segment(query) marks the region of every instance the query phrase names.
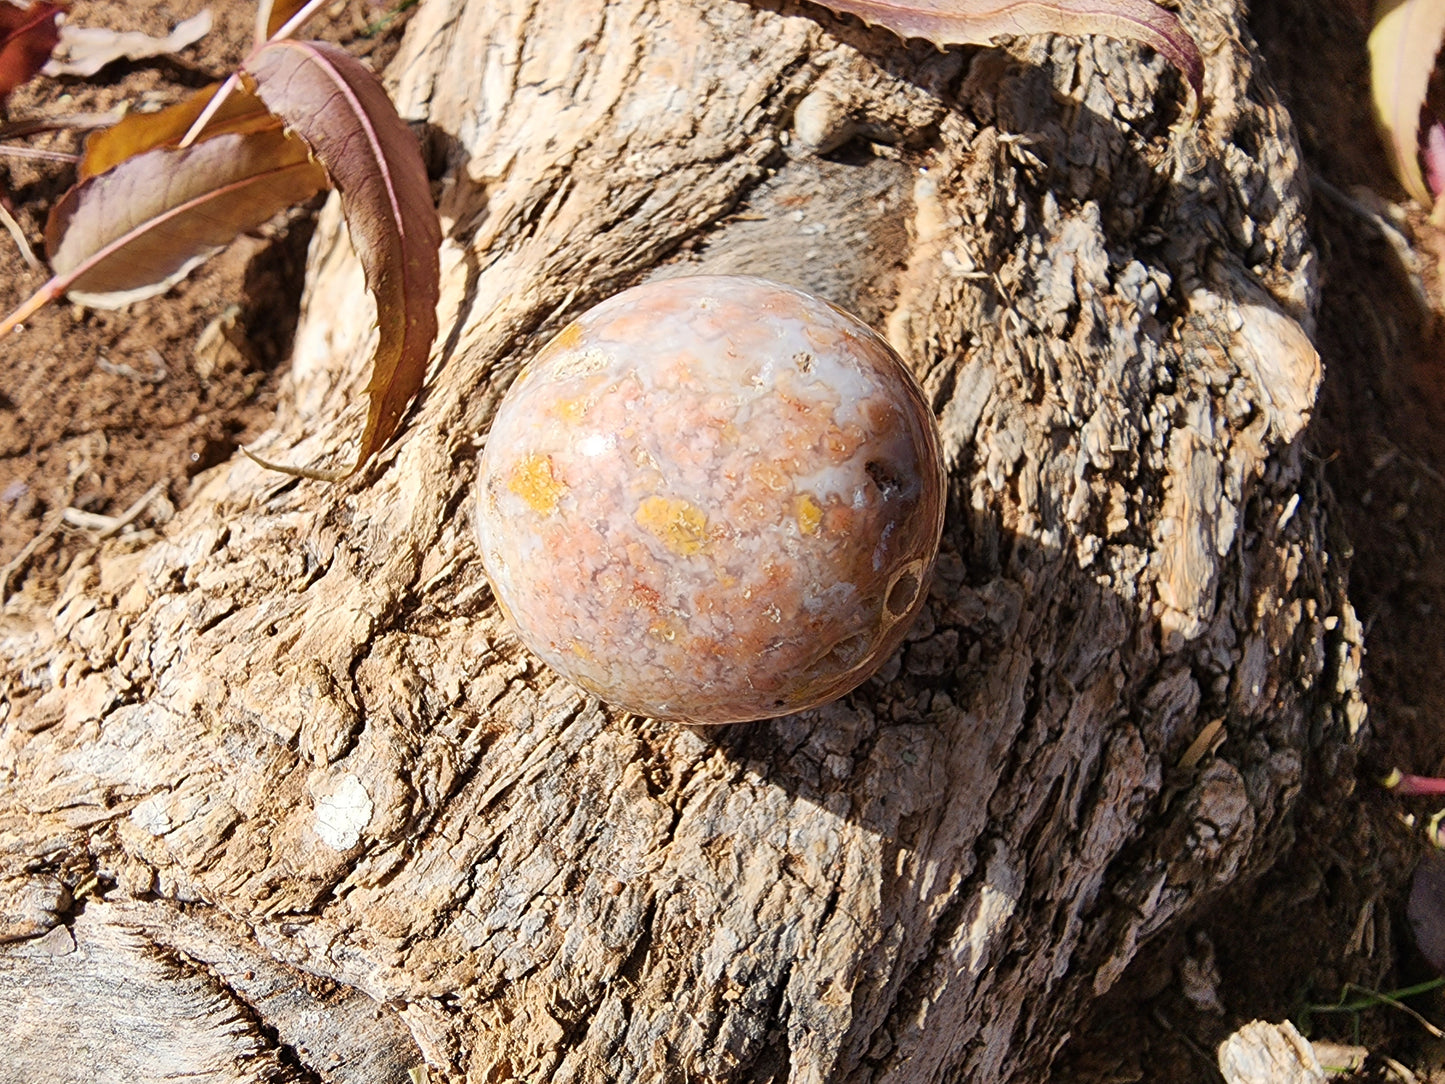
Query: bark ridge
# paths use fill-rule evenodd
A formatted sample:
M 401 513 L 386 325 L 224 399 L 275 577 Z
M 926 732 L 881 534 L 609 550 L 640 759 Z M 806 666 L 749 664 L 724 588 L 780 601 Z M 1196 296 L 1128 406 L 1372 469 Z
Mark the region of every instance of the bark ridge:
M 1206 50 L 1204 115 L 1196 127 L 1179 122 L 1184 91 L 1163 60 L 1108 40 L 1022 39 L 1003 49 L 938 52 L 787 2 L 426 0 L 394 68 L 402 113 L 426 122 L 441 177 L 443 342 L 399 441 L 354 485 L 281 480 L 242 460 L 212 470 L 161 538 L 111 542 L 68 572 L 54 600 L 23 596 L 4 610 L 5 714 L 0 717 L 0 865 L 19 946 L 0 950 L 6 968 L 48 928 L 78 931 L 140 906 L 164 946 L 162 912 L 227 931 L 278 966 L 341 985 L 400 1019 L 437 1077 L 474 1080 L 1001 1081 L 1039 1079 L 1085 1005 L 1112 986 L 1143 945 L 1269 863 L 1302 787 L 1345 769 L 1363 710 L 1357 691 L 1360 633 L 1325 541 L 1319 485 L 1299 452 L 1321 371 L 1308 337 L 1316 291 L 1304 232 L 1304 187 L 1290 122 L 1262 78 L 1236 2 L 1211 0 L 1181 14 Z M 918 373 L 941 420 L 952 485 L 944 551 L 925 613 L 883 673 L 844 702 L 768 723 L 704 732 L 616 715 L 542 671 L 500 623 L 469 530 L 472 466 L 497 400 L 522 359 L 584 306 L 649 274 L 747 270 L 813 289 L 879 325 Z M 372 328 L 359 269 L 330 206 L 315 243 L 289 393 L 263 456 L 346 465 Z M 261 1053 L 235 1062 L 238 1081 L 273 1071 Z

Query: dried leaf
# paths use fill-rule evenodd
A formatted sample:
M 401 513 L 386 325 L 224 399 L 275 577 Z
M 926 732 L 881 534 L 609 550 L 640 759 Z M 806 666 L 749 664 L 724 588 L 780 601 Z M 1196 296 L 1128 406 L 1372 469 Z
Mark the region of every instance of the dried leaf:
M 0 0 L 0 106 L 15 88 L 29 80 L 43 68 L 59 40 L 58 16 L 67 10 L 66 5 L 39 0 L 28 8 L 21 8 L 5 0 Z
M 62 292 L 85 304 L 112 309 L 161 292 L 240 234 L 326 186 L 326 176 L 300 141 L 274 130 L 257 133 L 221 135 L 183 150 L 162 148 L 131 157 L 112 170 L 75 185 L 52 209 L 46 228 L 46 244 L 55 277 L 46 289 L 52 297 Z
M 421 386 L 438 324 L 440 226 L 418 142 L 391 102 L 380 82 L 362 63 L 336 47 L 317 42 L 280 41 L 264 46 L 243 65 L 261 100 L 310 146 L 340 192 L 350 235 L 376 302 L 380 337 L 367 390 L 370 404 L 357 464 L 365 463 L 393 435 L 405 408 Z
M 1409 194 L 1427 208 L 1433 201 L 1420 168 L 1420 112 L 1425 103 L 1429 82 L 1445 33 L 1445 4 L 1438 0 L 1382 0 L 1377 4 L 1374 24 L 1368 42 L 1373 100 L 1377 125 L 1382 133 L 1394 172 Z
M 182 101 L 154 113 L 131 113 L 110 128 L 95 133 L 87 139 L 79 173 L 82 179 L 102 173 L 135 155 L 164 146 L 175 146 L 208 104 L 221 84 L 217 83 L 201 89 Z M 281 128 L 282 121 L 270 113 L 259 99 L 238 88 L 229 95 L 198 138 L 202 140 L 225 134 L 254 132 Z
M 256 20 L 256 41 L 258 45 L 268 40 L 291 18 L 304 6 L 307 0 L 261 0 L 258 6 Z
M 1098 34 L 1149 45 L 1176 66 L 1187 79 L 1197 100 L 1202 92 L 1203 62 L 1196 43 L 1174 14 L 1148 0 L 817 0 L 831 10 L 856 16 L 870 24 L 882 26 L 905 38 L 923 38 L 939 46 L 966 44 L 988 45 L 1002 37 L 1048 33 L 1070 35 Z
M 1407 914 L 1414 933 L 1416 943 L 1422 954 L 1437 971 L 1445 972 L 1445 857 L 1435 850 L 1426 853 L 1416 869 L 1407 906 Z
M 176 25 L 170 35 L 160 38 L 137 32 L 121 32 L 103 28 L 78 27 L 69 24 L 61 28 L 59 43 L 52 58 L 43 69 L 48 76 L 67 75 L 87 77 L 95 74 L 108 64 L 120 60 L 139 60 L 176 53 L 197 41 L 211 29 L 212 19 L 209 9 L 203 9 L 199 14 Z

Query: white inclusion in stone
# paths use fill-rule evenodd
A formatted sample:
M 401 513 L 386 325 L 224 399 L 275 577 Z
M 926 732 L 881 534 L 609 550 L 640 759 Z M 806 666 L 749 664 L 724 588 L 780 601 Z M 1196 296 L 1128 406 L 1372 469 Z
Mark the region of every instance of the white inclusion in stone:
M 373 804 L 368 793 L 358 778 L 354 774 L 344 773 L 329 792 L 314 795 L 316 817 L 315 832 L 322 842 L 339 851 L 347 850 L 356 845 L 372 816 Z
M 611 449 L 615 442 L 613 438 L 602 434 L 592 434 L 579 441 L 577 445 L 578 452 L 584 456 L 593 457 L 603 454 Z

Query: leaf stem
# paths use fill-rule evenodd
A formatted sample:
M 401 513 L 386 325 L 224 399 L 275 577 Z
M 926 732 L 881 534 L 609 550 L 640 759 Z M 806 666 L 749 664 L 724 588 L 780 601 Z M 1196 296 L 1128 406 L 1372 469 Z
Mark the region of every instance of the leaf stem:
M 184 150 L 193 144 L 201 132 L 218 111 L 230 94 L 239 84 L 239 72 L 233 72 L 218 89 L 177 145 L 177 150 Z
M 37 311 L 63 294 L 69 281 L 61 276 L 54 276 L 43 285 L 4 320 L 0 320 L 0 339 L 7 335 Z
M 190 127 L 177 145 L 177 149 L 184 149 L 192 145 L 205 127 L 239 84 L 240 71 L 231 73 Z M 242 63 L 242 67 L 263 48 L 272 43 L 288 39 L 315 13 L 326 0 L 309 0 L 267 40 L 258 44 Z
M 298 11 L 271 36 L 267 43 L 289 39 L 327 0 L 309 0 Z

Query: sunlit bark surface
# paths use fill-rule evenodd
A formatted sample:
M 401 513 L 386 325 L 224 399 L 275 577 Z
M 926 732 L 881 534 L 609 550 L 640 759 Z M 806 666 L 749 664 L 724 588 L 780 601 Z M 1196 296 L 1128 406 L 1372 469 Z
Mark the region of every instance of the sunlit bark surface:
M 282 478 L 239 459 L 210 471 L 162 533 L 112 541 L 70 567 L 55 598 L 22 593 L 0 623 L 0 1034 L 22 1035 L 30 1060 L 0 1060 L 0 1080 L 155 1079 L 190 1071 L 234 1081 L 395 1081 L 425 1061 L 435 1081 L 879 1081 L 1038 1080 L 1081 1013 L 1156 938 L 1271 861 L 1302 788 L 1340 768 L 1363 710 L 1356 692 L 1359 632 L 1325 535 L 1319 483 L 1299 451 L 1321 373 L 1308 336 L 1315 299 L 1295 142 L 1231 0 L 1191 3 L 1183 15 L 1207 55 L 1203 113 L 1191 124 L 1180 79 L 1157 56 L 1106 40 L 1039 39 L 947 53 L 777 0 L 424 0 L 390 75 L 403 113 L 424 128 L 444 224 L 442 328 L 428 385 L 393 445 L 363 477 L 339 486 Z M 494 407 L 522 360 L 580 310 L 619 288 L 678 268 L 763 274 L 820 292 L 880 328 L 915 369 L 939 418 L 951 480 L 944 551 L 924 615 L 880 675 L 835 705 L 771 722 L 704 731 L 619 715 L 548 674 L 506 631 L 482 576 L 471 528 L 473 466 Z M 337 215 L 328 207 L 315 241 L 289 392 L 260 454 L 297 463 L 344 467 L 355 457 L 372 313 Z

